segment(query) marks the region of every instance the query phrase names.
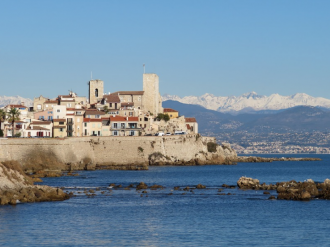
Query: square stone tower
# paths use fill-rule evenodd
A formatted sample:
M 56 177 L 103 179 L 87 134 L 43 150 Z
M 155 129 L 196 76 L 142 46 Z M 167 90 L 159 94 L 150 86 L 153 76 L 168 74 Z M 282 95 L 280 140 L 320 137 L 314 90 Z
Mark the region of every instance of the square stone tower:
M 150 111 L 156 117 L 158 113 L 162 113 L 163 111 L 162 104 L 162 100 L 159 91 L 159 79 L 158 75 L 154 74 L 143 74 L 143 89 L 144 93 L 143 98 L 143 107 L 144 111 Z
M 101 80 L 90 80 L 89 83 L 89 104 L 94 104 L 101 100 L 103 98 L 104 90 L 104 82 Z

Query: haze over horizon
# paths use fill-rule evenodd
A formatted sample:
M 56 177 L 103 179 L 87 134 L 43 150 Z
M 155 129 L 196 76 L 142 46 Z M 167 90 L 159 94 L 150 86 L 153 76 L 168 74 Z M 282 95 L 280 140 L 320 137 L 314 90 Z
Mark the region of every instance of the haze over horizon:
M 209 1 L 205 3 L 198 1 L 172 1 L 160 2 L 148 1 L 138 2 L 134 1 L 114 2 L 100 0 L 91 2 L 83 0 L 78 2 L 57 1 L 52 2 L 36 1 L 28 1 L 3 2 L 1 7 L 0 24 L 2 32 L 7 35 L 0 40 L 0 95 L 12 96 L 17 95 L 32 99 L 40 94 L 52 98 L 72 90 L 82 96 L 87 96 L 88 91 L 87 84 L 93 71 L 93 79 L 103 79 L 106 93 L 121 90 L 142 90 L 142 65 L 146 64 L 146 73 L 157 73 L 160 78 L 160 92 L 181 97 L 209 93 L 219 96 L 241 95 L 255 90 L 260 95 L 269 95 L 276 93 L 283 95 L 292 95 L 300 92 L 316 97 L 330 98 L 330 72 L 328 68 L 330 63 L 329 1 L 278 1 L 274 2 L 256 1 Z

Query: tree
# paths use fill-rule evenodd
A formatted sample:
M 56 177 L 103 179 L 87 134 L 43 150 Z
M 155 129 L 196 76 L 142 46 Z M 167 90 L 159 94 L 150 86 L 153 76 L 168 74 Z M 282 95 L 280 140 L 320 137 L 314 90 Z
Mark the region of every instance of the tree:
M 109 111 L 109 109 L 107 105 L 106 104 L 103 108 L 103 111 L 107 114 Z
M 170 120 L 170 118 L 168 114 L 159 113 L 157 116 L 158 121 L 159 120 L 163 120 L 166 121 L 166 122 Z
M 11 108 L 9 112 L 8 111 L 9 121 L 13 122 L 12 123 L 12 137 L 14 137 L 14 124 L 16 120 L 19 120 L 20 113 L 19 109 L 15 108 Z
M 3 132 L 1 130 L 1 126 L 3 121 L 5 121 L 7 113 L 6 115 L 6 112 L 2 109 L 0 109 L 0 133 L 1 131 L 0 136 L 3 136 Z

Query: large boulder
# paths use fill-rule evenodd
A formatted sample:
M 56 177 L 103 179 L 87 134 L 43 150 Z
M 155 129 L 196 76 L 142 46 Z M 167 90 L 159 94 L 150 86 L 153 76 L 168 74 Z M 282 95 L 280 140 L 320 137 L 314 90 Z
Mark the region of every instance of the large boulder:
M 247 177 L 242 176 L 237 182 L 238 187 L 242 189 L 259 189 L 260 185 L 260 184 L 258 179 L 255 179 Z

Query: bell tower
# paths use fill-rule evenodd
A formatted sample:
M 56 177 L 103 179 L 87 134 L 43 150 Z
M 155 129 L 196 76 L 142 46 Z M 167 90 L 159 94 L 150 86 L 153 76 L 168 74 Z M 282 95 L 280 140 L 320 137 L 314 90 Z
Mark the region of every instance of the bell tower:
M 95 80 L 90 80 L 88 84 L 89 84 L 89 104 L 94 104 L 101 100 L 103 97 L 104 87 L 104 83 L 102 80 L 98 80 L 99 79 Z

